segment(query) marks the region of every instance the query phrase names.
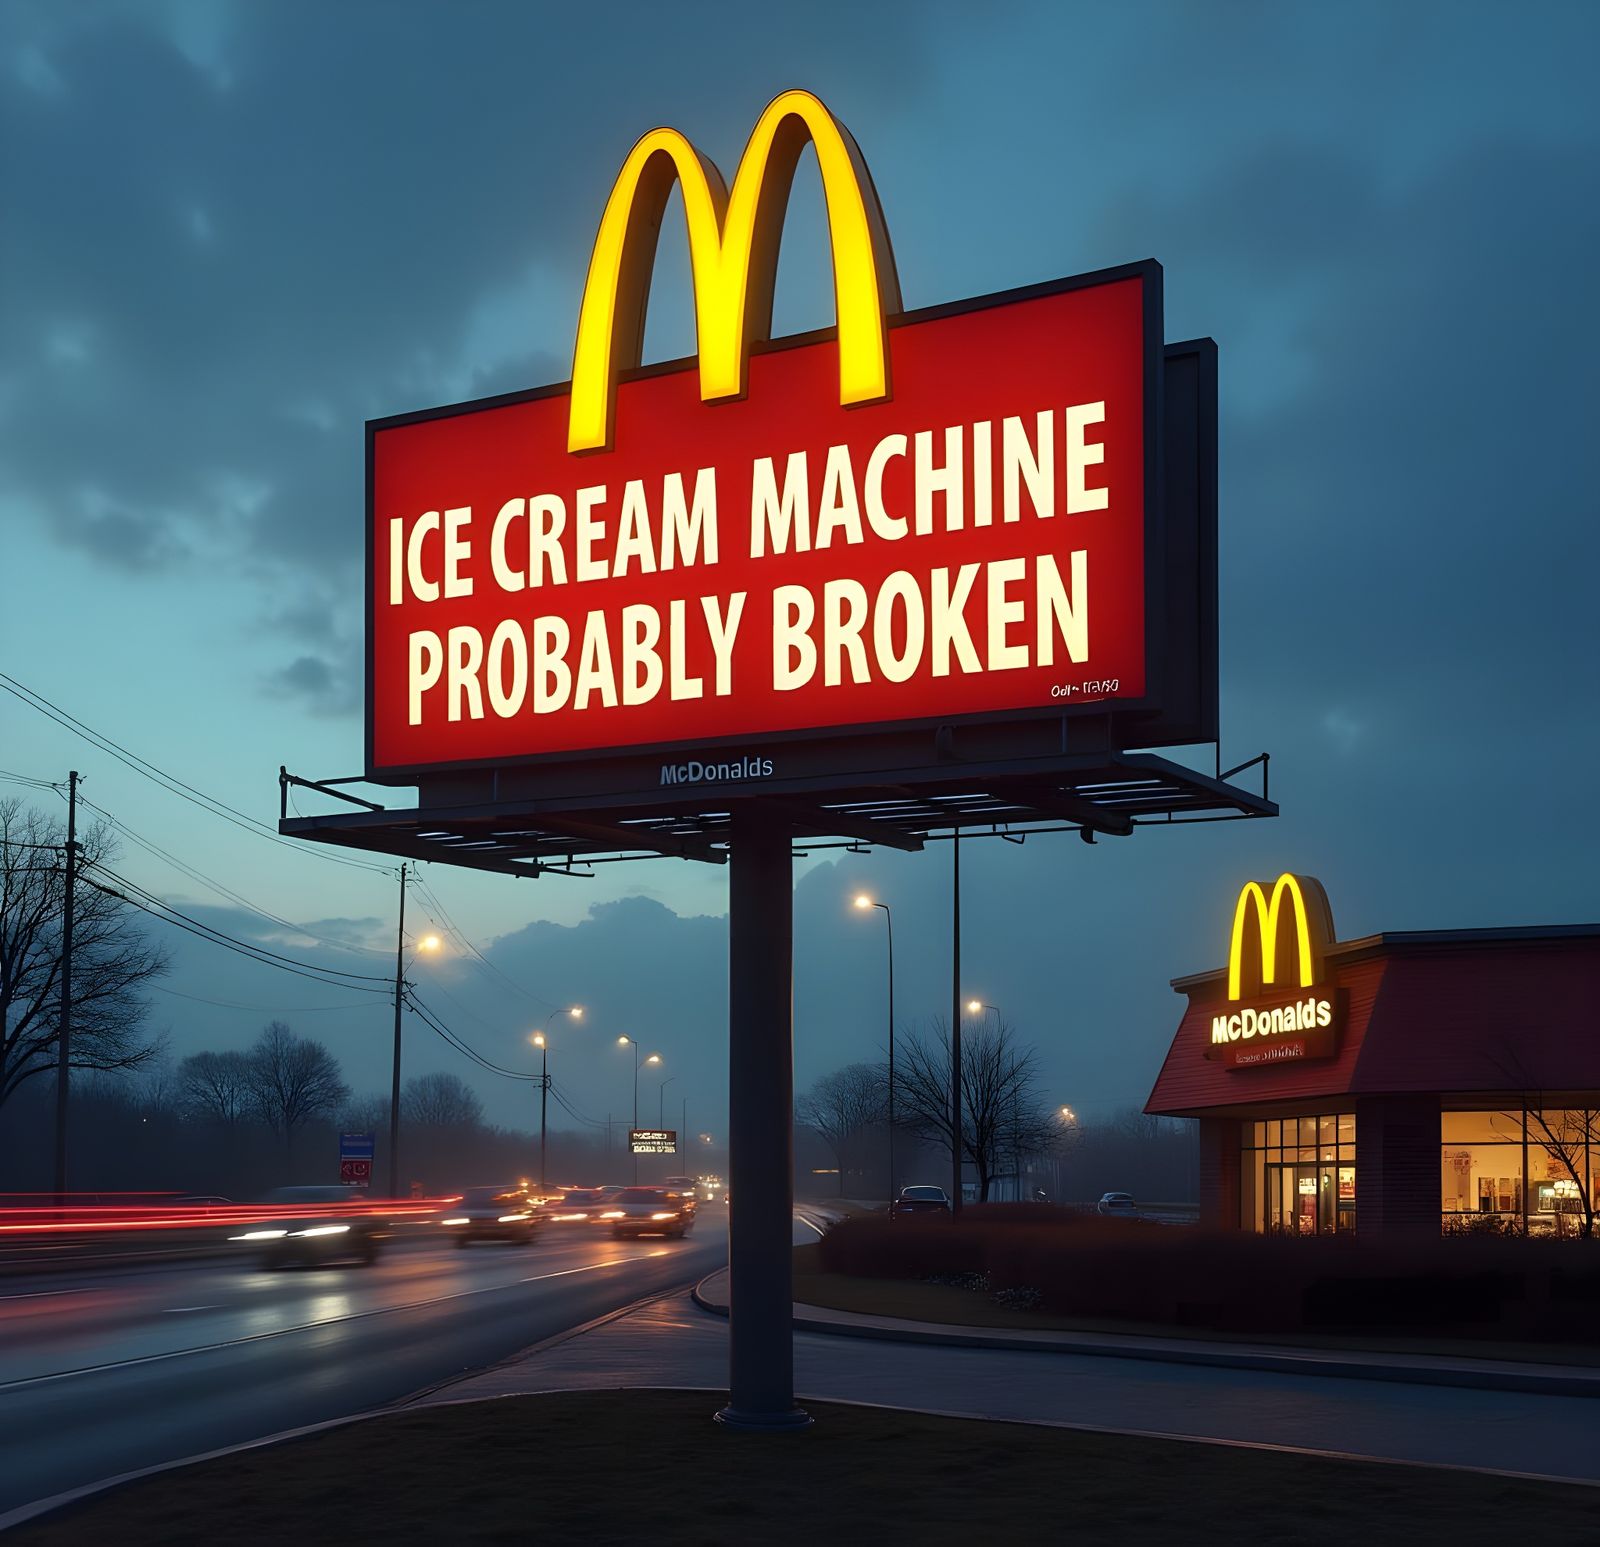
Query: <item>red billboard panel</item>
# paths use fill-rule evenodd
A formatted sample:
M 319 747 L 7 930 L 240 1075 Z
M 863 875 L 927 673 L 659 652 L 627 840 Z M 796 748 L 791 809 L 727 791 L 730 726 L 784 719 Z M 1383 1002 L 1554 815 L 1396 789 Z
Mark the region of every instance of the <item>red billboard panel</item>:
M 753 355 L 744 399 L 703 403 L 693 362 L 636 373 L 617 387 L 613 449 L 569 454 L 566 387 L 369 425 L 368 771 L 381 776 L 467 764 L 508 764 L 543 756 L 625 752 L 911 723 L 1151 707 L 1150 584 L 1161 352 L 1159 267 L 1149 263 L 978 303 L 901 316 L 889 330 L 892 398 L 879 404 L 839 407 L 837 346 L 828 334 L 793 340 Z

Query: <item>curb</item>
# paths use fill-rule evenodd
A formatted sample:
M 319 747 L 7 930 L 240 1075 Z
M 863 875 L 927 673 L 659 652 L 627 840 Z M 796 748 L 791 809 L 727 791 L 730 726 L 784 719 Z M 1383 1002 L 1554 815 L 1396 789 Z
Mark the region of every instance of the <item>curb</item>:
M 1117 1358 L 1160 1363 L 1464 1389 L 1600 1398 L 1600 1370 L 1588 1375 L 1471 1366 L 1467 1367 L 1387 1365 L 1368 1361 L 1293 1353 L 1260 1353 L 1241 1350 L 1154 1347 L 1131 1342 L 1104 1343 L 1066 1337 L 1025 1343 L 976 1331 L 959 1331 L 929 1324 L 904 1326 L 868 1322 L 842 1323 L 808 1314 L 818 1309 L 797 1302 L 792 1323 L 794 1330 L 871 1340 L 1003 1351 Z M 730 1309 L 701 1293 L 706 1284 L 725 1270 L 719 1269 L 699 1281 L 691 1292 L 695 1303 L 706 1312 L 727 1319 Z

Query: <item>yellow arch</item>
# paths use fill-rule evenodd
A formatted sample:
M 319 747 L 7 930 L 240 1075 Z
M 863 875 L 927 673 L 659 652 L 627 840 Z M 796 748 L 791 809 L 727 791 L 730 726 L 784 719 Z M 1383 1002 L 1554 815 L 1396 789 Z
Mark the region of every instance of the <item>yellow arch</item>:
M 1270 901 L 1262 885 L 1252 880 L 1242 889 L 1237 902 L 1230 939 L 1228 997 L 1233 1001 L 1242 998 L 1242 971 L 1246 921 L 1253 909 L 1259 932 L 1263 987 L 1276 981 L 1276 956 L 1280 910 L 1287 895 L 1294 909 L 1300 987 L 1311 987 L 1318 979 L 1322 949 L 1332 940 L 1331 912 L 1321 882 L 1285 872 L 1273 884 Z
M 702 400 L 716 401 L 744 395 L 750 342 L 770 337 L 772 299 L 783 221 L 796 164 L 807 142 L 815 146 L 825 196 L 834 271 L 841 405 L 878 401 L 890 395 L 885 313 L 900 310 L 898 281 L 885 222 L 870 175 L 852 136 L 815 95 L 794 89 L 780 95 L 762 112 L 741 158 L 730 195 L 719 170 L 677 130 L 651 129 L 630 151 L 612 189 L 596 236 L 580 310 L 574 354 L 568 441 L 569 452 L 603 449 L 612 443 L 616 372 L 639 365 L 652 268 L 662 217 L 674 181 L 682 187 L 694 289 Z

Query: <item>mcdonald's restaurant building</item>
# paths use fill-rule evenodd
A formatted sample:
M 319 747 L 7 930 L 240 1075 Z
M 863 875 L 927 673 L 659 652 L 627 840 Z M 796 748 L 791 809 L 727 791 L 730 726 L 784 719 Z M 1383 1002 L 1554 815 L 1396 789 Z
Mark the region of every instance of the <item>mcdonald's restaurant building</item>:
M 1251 882 L 1238 899 L 1227 966 L 1172 980 L 1188 1004 L 1145 1110 L 1199 1121 L 1201 1221 L 1212 1228 L 1304 1235 L 1350 1232 L 1375 1238 L 1435 1231 L 1574 1235 L 1600 1206 L 1600 924 L 1387 933 L 1338 942 L 1322 887 L 1310 877 L 1286 876 L 1270 887 Z

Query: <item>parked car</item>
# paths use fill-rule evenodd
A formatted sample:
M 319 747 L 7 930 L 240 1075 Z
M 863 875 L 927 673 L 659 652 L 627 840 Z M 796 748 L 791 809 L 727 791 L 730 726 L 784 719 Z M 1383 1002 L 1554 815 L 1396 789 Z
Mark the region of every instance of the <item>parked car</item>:
M 696 1202 L 691 1194 L 666 1189 L 640 1186 L 623 1188 L 603 1212 L 616 1238 L 635 1237 L 647 1234 L 659 1234 L 680 1238 L 687 1236 L 695 1221 Z
M 1124 1192 L 1108 1192 L 1103 1194 L 1096 1204 L 1096 1212 L 1101 1215 L 1127 1217 L 1138 1217 L 1138 1207 L 1131 1194 Z
M 890 1202 L 889 1215 L 891 1219 L 916 1216 L 936 1216 L 951 1217 L 953 1212 L 949 1198 L 943 1187 L 928 1185 L 910 1185 L 902 1188 L 898 1196 Z
M 273 1208 L 273 1216 L 228 1239 L 259 1250 L 261 1267 L 269 1269 L 293 1266 L 318 1266 L 341 1262 L 370 1265 L 378 1258 L 380 1243 L 388 1235 L 388 1220 L 356 1211 L 365 1194 L 346 1186 L 295 1186 L 276 1189 L 264 1201 Z
M 463 1248 L 477 1240 L 501 1240 L 527 1244 L 533 1241 L 542 1223 L 542 1218 L 530 1193 L 520 1185 L 472 1186 L 463 1193 L 460 1203 L 453 1207 L 441 1223 L 453 1232 L 457 1246 Z

